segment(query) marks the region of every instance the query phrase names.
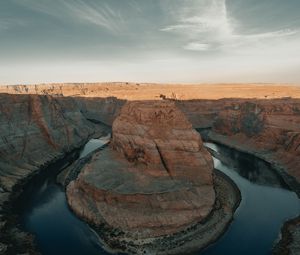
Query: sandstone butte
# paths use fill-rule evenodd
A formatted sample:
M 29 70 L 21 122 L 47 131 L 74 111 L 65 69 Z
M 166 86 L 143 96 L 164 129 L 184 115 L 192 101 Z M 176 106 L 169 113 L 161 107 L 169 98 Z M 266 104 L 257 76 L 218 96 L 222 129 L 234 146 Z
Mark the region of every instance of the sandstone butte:
M 97 226 L 104 223 L 113 228 L 125 232 L 130 236 L 136 236 L 140 238 L 156 237 L 175 233 L 204 219 L 211 211 L 215 201 L 215 195 L 212 172 L 213 168 L 212 158 L 208 152 L 203 146 L 200 135 L 194 130 L 182 112 L 176 108 L 174 102 L 130 102 L 123 107 L 120 114 L 113 124 L 113 137 L 111 147 L 93 157 L 91 163 L 85 166 L 78 178 L 67 186 L 67 198 L 72 209 L 80 216 Z

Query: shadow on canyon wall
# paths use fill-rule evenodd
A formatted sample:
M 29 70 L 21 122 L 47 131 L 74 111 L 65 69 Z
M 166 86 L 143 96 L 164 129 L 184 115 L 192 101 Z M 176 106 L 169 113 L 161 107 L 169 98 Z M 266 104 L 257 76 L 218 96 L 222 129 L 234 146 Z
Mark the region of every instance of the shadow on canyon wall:
M 69 152 L 81 147 L 90 139 L 110 132 L 112 122 L 118 115 L 121 108 L 126 101 L 112 97 L 101 98 L 73 97 L 62 97 L 58 95 L 7 94 L 0 94 L 0 216 L 0 228 L 1 232 L 16 239 L 20 238 L 12 234 L 17 228 L 8 224 L 5 217 L 10 211 L 11 202 L 18 193 L 22 191 L 22 185 L 43 167 L 63 157 Z M 291 98 L 275 99 L 239 99 L 229 98 L 217 100 L 174 100 L 178 108 L 188 117 L 194 128 L 204 131 L 205 139 L 229 146 L 233 148 L 253 154 L 277 166 L 284 178 L 285 182 L 299 194 L 300 166 L 300 100 Z M 254 172 L 251 180 L 258 183 L 265 180 L 257 179 Z M 11 243 L 24 244 L 17 240 L 10 240 Z
M 102 98 L 72 97 L 59 97 L 47 95 L 24 95 L 0 94 L 0 184 L 2 193 L 10 192 L 19 181 L 35 172 L 42 166 L 64 155 L 65 153 L 81 146 L 89 139 L 109 131 L 113 121 L 126 101 L 114 97 Z M 195 129 L 200 130 L 204 138 L 236 147 L 244 151 L 252 152 L 284 166 L 290 175 L 294 176 L 299 181 L 300 171 L 300 100 L 287 98 L 283 99 L 262 100 L 254 99 L 233 99 L 207 100 L 190 100 L 182 101 L 174 100 L 177 106 L 187 117 Z

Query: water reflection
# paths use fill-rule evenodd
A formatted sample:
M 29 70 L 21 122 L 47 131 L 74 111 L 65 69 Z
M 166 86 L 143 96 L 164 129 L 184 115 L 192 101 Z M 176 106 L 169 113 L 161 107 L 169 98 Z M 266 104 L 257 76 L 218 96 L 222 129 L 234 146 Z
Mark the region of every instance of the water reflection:
M 272 168 L 270 164 L 252 155 L 244 153 L 239 152 L 233 149 L 223 146 L 210 143 L 206 143 L 205 146 L 211 149 L 216 157 L 222 161 L 222 164 L 228 167 L 237 172 L 241 176 L 253 183 L 265 186 L 278 187 L 289 190 L 289 188 L 283 180 Z
M 273 243 L 277 236 L 284 221 L 295 216 L 300 213 L 300 202 L 295 193 L 288 190 L 279 178 L 266 163 L 248 155 L 239 153 L 213 144 L 205 144 L 214 150 L 215 156 L 214 160 L 215 168 L 225 173 L 238 185 L 242 194 L 242 201 L 227 232 L 213 245 L 204 251 L 196 253 L 207 255 L 253 255 L 270 254 Z M 67 162 L 59 162 L 46 170 L 50 174 L 40 176 L 34 180 L 24 193 L 19 205 L 22 216 L 22 225 L 25 230 L 35 234 L 38 247 L 43 254 L 50 255 L 64 255 L 68 254 L 77 255 L 87 254 L 92 255 L 109 254 L 100 247 L 96 234 L 83 222 L 73 215 L 67 205 L 64 191 L 56 183 L 56 175 Z M 103 145 L 103 140 L 93 140 L 81 151 L 81 156 L 85 155 Z
M 252 255 L 252 254 L 261 255 L 271 254 L 272 247 L 279 234 L 282 224 L 288 219 L 297 216 L 300 212 L 300 201 L 295 193 L 288 190 L 279 177 L 273 171 L 268 164 L 249 155 L 235 152 L 222 146 L 218 146 L 213 144 L 207 144 L 205 145 L 215 151 L 214 163 L 215 168 L 223 172 L 233 180 L 238 186 L 241 191 L 242 199 L 240 206 L 234 216 L 234 220 L 225 234 L 213 245 L 204 251 L 197 254 L 214 255 L 231 255 L 235 254 Z
M 103 250 L 99 243 L 97 235 L 89 227 L 89 226 L 76 217 L 69 209 L 67 203 L 64 190 L 56 184 L 56 176 L 66 163 L 64 162 L 58 162 L 47 169 L 46 174 L 35 177 L 22 196 L 18 204 L 18 209 L 21 213 L 21 224 L 23 229 L 31 233 L 35 234 L 38 248 L 42 254 L 49 255 L 67 255 L 65 254 L 80 255 L 86 254 L 93 255 L 107 255 L 108 253 Z M 93 139 L 84 147 L 79 156 L 80 158 L 102 146 L 108 142 L 110 137 L 106 136 L 101 139 Z

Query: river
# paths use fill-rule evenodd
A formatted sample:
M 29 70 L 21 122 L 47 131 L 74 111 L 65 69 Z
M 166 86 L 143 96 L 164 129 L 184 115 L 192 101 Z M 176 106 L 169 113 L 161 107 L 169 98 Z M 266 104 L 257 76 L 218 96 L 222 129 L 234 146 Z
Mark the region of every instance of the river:
M 263 255 L 270 254 L 274 242 L 278 236 L 281 226 L 287 219 L 297 216 L 300 212 L 300 201 L 294 192 L 290 191 L 280 178 L 275 173 L 268 164 L 250 155 L 245 154 L 214 144 L 207 143 L 206 145 L 217 153 L 219 157 L 214 157 L 215 168 L 226 174 L 238 185 L 242 195 L 242 201 L 234 216 L 234 220 L 226 232 L 217 242 L 201 252 L 195 253 L 201 255 L 219 255 L 249 254 Z M 37 246 L 41 253 L 45 255 L 64 255 L 68 254 L 77 255 L 87 254 L 92 255 L 108 254 L 102 248 L 95 233 L 90 229 L 88 225 L 76 217 L 68 207 L 64 190 L 56 182 L 56 177 L 64 164 L 63 162 L 56 164 L 49 167 L 48 175 L 42 175 L 25 191 L 19 204 L 19 210 L 21 214 L 20 221 L 22 229 L 31 233 L 35 234 Z M 105 139 L 91 139 L 81 152 L 79 158 L 96 149 L 103 146 Z

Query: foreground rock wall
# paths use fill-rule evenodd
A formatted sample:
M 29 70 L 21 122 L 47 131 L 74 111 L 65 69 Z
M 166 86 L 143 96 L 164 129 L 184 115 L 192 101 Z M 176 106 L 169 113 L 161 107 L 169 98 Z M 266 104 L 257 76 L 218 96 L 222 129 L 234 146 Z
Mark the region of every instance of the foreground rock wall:
M 94 135 L 98 135 L 106 129 L 106 125 L 96 124 L 88 119 L 82 110 L 82 106 L 75 100 L 71 98 L 56 98 L 48 96 L 22 95 L 0 95 L 0 132 L 1 136 L 0 145 L 0 184 L 2 189 L 10 191 L 18 181 L 43 165 L 55 158 L 62 156 L 66 153 L 82 145 L 90 137 Z
M 0 234 L 0 253 L 7 251 L 14 255 L 17 249 L 22 249 L 18 251 L 26 251 L 24 241 L 30 246 L 27 235 L 23 234 L 16 228 L 16 224 L 8 221 L 8 217 L 12 218 L 10 207 L 12 198 L 22 191 L 22 185 L 28 180 L 44 166 L 51 162 L 63 157 L 69 152 L 84 145 L 91 137 L 98 137 L 105 133 L 110 132 L 110 127 L 103 123 L 111 124 L 109 123 L 118 110 L 118 102 L 115 103 L 114 99 L 104 99 L 88 100 L 85 102 L 75 98 L 65 98 L 48 96 L 28 95 L 16 95 L 0 94 Z M 99 112 L 97 116 L 93 116 L 95 112 Z M 103 122 L 99 122 L 100 118 Z

